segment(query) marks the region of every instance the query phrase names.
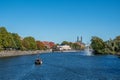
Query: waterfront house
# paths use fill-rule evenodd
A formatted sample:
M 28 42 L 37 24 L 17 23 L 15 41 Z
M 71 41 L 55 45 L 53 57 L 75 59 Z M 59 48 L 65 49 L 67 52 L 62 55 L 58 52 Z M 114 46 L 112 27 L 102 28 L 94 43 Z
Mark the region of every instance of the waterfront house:
M 71 47 L 68 45 L 60 45 L 56 47 L 61 51 L 66 50 L 71 50 Z

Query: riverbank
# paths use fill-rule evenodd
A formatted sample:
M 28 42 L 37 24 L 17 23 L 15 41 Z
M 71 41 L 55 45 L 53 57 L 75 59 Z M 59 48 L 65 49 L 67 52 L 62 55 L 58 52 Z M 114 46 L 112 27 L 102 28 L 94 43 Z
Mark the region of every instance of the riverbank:
M 44 50 L 46 51 L 42 50 L 37 50 L 35 51 L 1 51 L 0 54 L 0 59 L 2 57 L 6 57 L 17 56 L 24 55 L 37 54 L 52 52 L 49 50 Z

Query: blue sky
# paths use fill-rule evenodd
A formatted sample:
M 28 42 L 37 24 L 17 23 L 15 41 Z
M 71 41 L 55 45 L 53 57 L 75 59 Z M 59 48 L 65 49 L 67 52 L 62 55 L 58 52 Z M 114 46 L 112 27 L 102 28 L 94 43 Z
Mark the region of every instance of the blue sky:
M 37 40 L 46 41 L 53 41 L 57 43 L 59 43 L 65 40 L 74 42 L 75 41 L 77 36 L 83 36 L 83 41 L 86 43 L 90 42 L 91 36 L 98 36 L 104 39 L 104 40 L 108 40 L 110 38 L 114 38 L 119 35 L 120 35 L 120 0 L 0 0 L 0 26 L 5 26 L 9 32 L 11 32 L 18 33 L 21 37 L 32 36 Z

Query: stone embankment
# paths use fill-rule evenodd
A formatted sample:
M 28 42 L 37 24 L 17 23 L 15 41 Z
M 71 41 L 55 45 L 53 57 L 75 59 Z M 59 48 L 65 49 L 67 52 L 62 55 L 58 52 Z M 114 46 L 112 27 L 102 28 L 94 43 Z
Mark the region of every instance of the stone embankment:
M 45 51 L 41 50 L 37 50 L 35 51 L 1 51 L 0 53 L 0 57 L 7 57 L 14 56 L 27 55 L 34 54 L 47 53 L 52 51 L 48 50 Z

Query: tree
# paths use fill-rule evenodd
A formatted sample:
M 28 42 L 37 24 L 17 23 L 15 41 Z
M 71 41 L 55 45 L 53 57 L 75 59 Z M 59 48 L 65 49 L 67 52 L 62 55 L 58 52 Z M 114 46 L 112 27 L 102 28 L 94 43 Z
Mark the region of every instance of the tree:
M 25 37 L 22 42 L 22 44 L 26 50 L 33 50 L 37 49 L 37 47 L 35 39 L 32 37 Z
M 7 31 L 5 27 L 0 27 L 0 48 L 2 49 L 6 49 L 4 50 L 12 48 L 13 47 L 13 43 L 11 34 Z
M 51 47 L 52 49 L 55 45 L 55 43 L 53 42 L 49 42 L 50 49 Z
M 81 46 L 79 44 L 75 43 L 72 44 L 72 49 L 77 50 L 81 50 Z
M 8 32 L 5 27 L 0 27 L 0 34 L 8 34 Z
M 63 45 L 69 45 L 69 42 L 68 41 L 64 41 L 60 44 Z
M 18 50 L 21 50 L 22 48 L 22 42 L 20 36 L 16 33 L 11 33 L 13 42 L 14 44 L 14 48 Z
M 38 51 L 39 50 L 45 50 L 46 48 L 46 47 L 42 42 L 38 41 L 36 41 Z
M 109 41 L 108 39 L 105 43 L 106 45 L 106 49 L 108 53 L 115 54 L 116 50 L 115 52 L 115 48 L 116 44 L 115 46 L 115 41 L 111 39 Z
M 8 33 L 5 27 L 0 27 L 0 47 L 2 50 L 5 46 L 6 47 L 7 44 L 6 37 Z
M 117 36 L 114 40 L 114 44 L 115 50 L 116 52 L 120 52 L 120 36 Z
M 101 38 L 94 36 L 93 38 L 92 36 L 91 42 L 91 46 L 95 53 L 100 54 L 104 54 L 106 46 L 104 42 Z

